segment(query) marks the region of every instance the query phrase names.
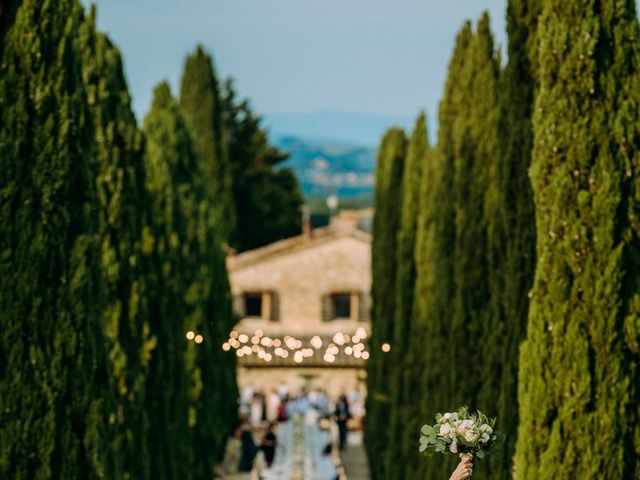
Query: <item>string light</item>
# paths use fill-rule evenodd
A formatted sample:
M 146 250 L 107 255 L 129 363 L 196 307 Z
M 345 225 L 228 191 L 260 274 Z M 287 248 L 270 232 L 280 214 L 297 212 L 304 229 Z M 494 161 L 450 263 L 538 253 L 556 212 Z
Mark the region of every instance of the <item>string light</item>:
M 196 344 L 200 344 L 203 343 L 204 339 L 202 335 L 196 335 L 194 340 Z
M 389 343 L 384 343 L 382 346 L 382 351 L 386 353 L 388 353 L 391 349 L 391 347 Z
M 286 359 L 291 354 L 293 360 L 297 365 L 309 361 L 318 360 L 321 354 L 323 362 L 330 363 L 336 362 L 341 355 L 345 359 L 350 356 L 356 359 L 368 360 L 370 355 L 363 341 L 368 335 L 364 327 L 359 327 L 355 333 L 348 334 L 337 332 L 325 340 L 319 335 L 314 335 L 310 339 L 298 338 L 291 335 L 286 335 L 282 338 L 273 338 L 265 335 L 264 330 L 258 329 L 252 334 L 234 331 L 230 332 L 229 337 L 221 346 L 224 351 L 234 350 L 239 358 L 254 355 L 262 361 L 269 362 L 275 357 Z M 190 330 L 187 334 L 187 339 L 193 339 L 198 343 L 202 343 L 205 339 Z M 390 345 L 386 343 L 381 346 L 384 353 L 390 351 Z M 327 340 L 326 348 L 322 349 Z
M 186 334 L 187 341 L 188 340 L 193 340 L 195 336 L 195 333 L 192 331 L 188 331 Z

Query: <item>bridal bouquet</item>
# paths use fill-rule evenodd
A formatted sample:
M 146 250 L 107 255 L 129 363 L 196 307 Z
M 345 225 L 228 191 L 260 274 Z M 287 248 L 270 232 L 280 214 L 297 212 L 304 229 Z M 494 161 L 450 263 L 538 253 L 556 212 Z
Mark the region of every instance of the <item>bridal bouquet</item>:
M 470 413 L 467 407 L 463 407 L 456 412 L 450 412 L 436 415 L 436 425 L 424 425 L 421 430 L 420 445 L 420 452 L 428 456 L 438 453 L 451 453 L 456 454 L 469 453 L 479 458 L 484 458 L 504 438 L 503 434 L 494 430 L 495 419 L 489 419 L 482 412 Z

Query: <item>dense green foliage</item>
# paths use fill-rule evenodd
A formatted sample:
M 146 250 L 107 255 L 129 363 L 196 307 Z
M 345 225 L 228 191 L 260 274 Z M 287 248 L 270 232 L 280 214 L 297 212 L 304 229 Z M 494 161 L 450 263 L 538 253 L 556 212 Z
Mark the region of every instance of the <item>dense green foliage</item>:
M 491 210 L 494 201 L 497 149 L 497 130 L 499 61 L 495 51 L 486 13 L 478 23 L 475 33 L 468 22 L 458 35 L 443 99 L 440 105 L 438 139 L 435 164 L 436 192 L 424 192 L 436 202 L 435 208 L 446 210 L 423 220 L 421 227 L 428 229 L 423 235 L 424 260 L 433 260 L 434 264 L 421 265 L 417 270 L 427 278 L 418 280 L 419 295 L 428 295 L 431 290 L 433 298 L 421 298 L 417 305 L 418 316 L 428 332 L 425 336 L 425 391 L 423 420 L 432 418 L 436 413 L 468 405 L 472 408 L 482 407 L 489 414 L 494 413 L 494 404 L 481 402 L 482 385 L 490 380 L 491 371 L 486 372 L 487 358 L 493 350 L 491 342 L 495 342 L 488 307 L 491 294 L 487 280 L 489 276 L 488 231 L 493 218 Z M 425 461 L 427 477 L 446 476 L 452 462 Z M 437 278 L 429 270 L 435 267 Z
M 301 230 L 301 209 L 302 199 L 297 180 L 291 170 L 275 168 L 288 156 L 269 144 L 266 131 L 261 125 L 261 119 L 253 113 L 247 100 L 238 101 L 232 81 L 228 80 L 221 89 L 210 55 L 199 45 L 193 53 L 187 58 L 181 84 L 180 105 L 194 136 L 199 156 L 211 184 L 206 188 L 211 190 L 214 200 L 215 222 L 222 239 L 238 251 L 253 249 L 298 234 Z
M 228 143 L 228 135 L 225 128 L 224 114 L 219 84 L 211 56 L 199 45 L 193 54 L 187 56 L 181 81 L 180 94 L 180 106 L 193 133 L 198 154 L 211 184 L 205 188 L 212 190 L 216 202 L 213 206 L 217 228 L 222 240 L 227 241 L 233 236 L 236 223 L 236 216 L 233 202 L 232 177 L 229 158 Z
M 533 119 L 534 136 L 531 175 L 536 210 L 537 258 L 526 339 L 521 349 L 519 390 L 520 426 L 515 459 L 515 471 L 518 479 L 599 478 L 631 479 L 640 477 L 639 371 L 640 359 L 640 247 L 638 213 L 640 190 L 640 39 L 634 1 L 621 2 L 545 0 L 538 27 L 538 82 Z
M 103 284 L 103 317 L 100 323 L 107 346 L 109 362 L 109 396 L 105 406 L 109 413 L 108 478 L 148 478 L 148 458 L 146 452 L 146 427 L 148 420 L 144 406 L 145 378 L 149 355 L 154 343 L 149 336 L 147 287 L 145 269 L 151 266 L 143 260 L 140 248 L 144 221 L 148 221 L 148 197 L 145 190 L 142 157 L 142 137 L 130 106 L 130 100 L 119 53 L 106 36 L 96 31 L 94 11 L 83 25 L 78 37 L 83 56 L 82 74 L 93 125 L 94 145 L 94 159 L 97 169 L 96 182 L 99 208 L 98 225 L 98 236 Z
M 233 417 L 230 403 L 235 404 L 236 392 L 233 376 L 224 370 L 234 371 L 234 362 L 218 348 L 230 326 L 229 293 L 224 262 L 215 228 L 218 217 L 213 208 L 210 177 L 198 154 L 186 122 L 166 83 L 161 83 L 154 91 L 153 105 L 144 122 L 147 145 L 146 161 L 148 186 L 153 198 L 153 215 L 156 220 L 155 242 L 161 264 L 159 283 L 169 286 L 169 292 L 164 291 L 156 300 L 159 304 L 159 316 L 152 325 L 152 332 L 164 348 L 152 357 L 149 394 L 152 407 L 164 421 L 153 436 L 158 457 L 165 452 L 158 465 L 153 465 L 153 478 L 173 478 L 191 475 L 195 478 L 212 478 L 212 469 L 231 427 Z M 185 341 L 187 331 L 203 336 L 204 342 Z M 172 385 L 168 385 L 167 371 L 170 375 Z M 173 413 L 177 409 L 182 415 Z
M 152 106 L 144 121 L 144 131 L 147 142 L 145 165 L 147 186 L 152 198 L 152 212 L 154 223 L 145 244 L 145 250 L 159 262 L 157 276 L 153 279 L 154 285 L 151 301 L 155 305 L 151 325 L 151 332 L 157 340 L 159 347 L 152 357 L 148 379 L 148 407 L 151 417 L 155 419 L 154 432 L 150 437 L 150 452 L 154 461 L 151 466 L 152 478 L 190 478 L 190 433 L 188 428 L 190 373 L 187 369 L 185 331 L 193 325 L 187 325 L 187 318 L 191 310 L 187 303 L 186 294 L 194 279 L 192 274 L 182 262 L 189 262 L 193 247 L 186 237 L 189 224 L 197 215 L 189 184 L 193 170 L 197 170 L 198 164 L 192 139 L 166 83 L 155 88 Z
M 440 127 L 449 137 L 441 143 L 447 143 L 449 151 L 445 162 L 454 170 L 451 194 L 454 212 L 453 218 L 455 237 L 451 254 L 453 261 L 453 295 L 448 327 L 449 345 L 444 359 L 448 367 L 448 392 L 440 400 L 439 409 L 445 408 L 444 401 L 448 405 L 468 404 L 473 408 L 494 409 L 492 398 L 484 403 L 479 395 L 483 385 L 490 378 L 492 366 L 485 370 L 495 340 L 488 309 L 491 292 L 487 280 L 490 276 L 488 248 L 488 230 L 493 218 L 493 205 L 495 197 L 496 160 L 498 155 L 497 122 L 497 95 L 499 67 L 489 26 L 489 18 L 486 14 L 479 20 L 476 34 L 471 34 L 459 70 L 451 68 L 449 74 L 454 92 L 447 107 L 449 116 Z
M 517 435 L 518 411 L 514 406 L 514 400 L 517 396 L 517 378 L 519 346 L 525 335 L 529 302 L 528 294 L 532 284 L 535 261 L 535 221 L 533 199 L 528 173 L 530 164 L 533 134 L 531 120 L 535 82 L 531 52 L 540 1 L 531 0 L 511 0 L 507 5 L 508 61 L 501 79 L 499 120 L 498 126 L 500 145 L 497 167 L 493 181 L 495 185 L 488 236 L 491 300 L 489 313 L 491 322 L 489 328 L 493 331 L 492 350 L 486 366 L 487 380 L 481 390 L 482 405 L 498 406 L 493 411 L 499 419 L 499 428 L 506 436 L 504 444 L 493 462 L 492 478 L 501 479 L 511 478 L 513 459 Z
M 375 213 L 373 224 L 372 265 L 372 294 L 373 302 L 371 315 L 372 331 L 370 342 L 371 355 L 367 369 L 367 416 L 365 420 L 365 435 L 372 475 L 374 479 L 385 479 L 385 459 L 383 453 L 388 446 L 389 437 L 390 391 L 390 375 L 392 371 L 390 367 L 389 354 L 382 351 L 382 345 L 393 340 L 393 322 L 389 320 L 394 317 L 396 308 L 395 283 L 397 272 L 396 257 L 389 252 L 397 252 L 398 230 L 400 225 L 402 198 L 402 182 L 407 144 L 404 132 L 397 128 L 392 128 L 384 135 L 378 154 L 376 174 Z
M 476 464 L 474 477 L 537 479 L 600 478 L 637 478 L 640 473 L 640 371 L 640 281 L 640 240 L 638 232 L 640 137 L 640 36 L 634 2 L 509 1 L 508 5 L 509 61 L 502 72 L 485 14 L 474 33 L 467 23 L 458 36 L 439 113 L 438 143 L 422 168 L 414 255 L 403 250 L 405 215 L 413 215 L 415 180 L 409 160 L 396 198 L 389 196 L 388 173 L 379 169 L 373 251 L 373 324 L 369 411 L 376 416 L 366 421 L 365 439 L 373 468 L 383 478 L 448 478 L 456 460 L 416 461 L 418 429 L 414 417 L 428 423 L 435 413 L 467 405 L 499 417 L 499 428 L 508 435 L 502 450 L 489 461 Z M 381 339 L 393 339 L 387 363 L 377 351 Z M 401 223 L 388 213 L 402 202 Z M 414 293 L 413 309 L 402 303 Z M 396 317 L 378 308 L 396 308 Z M 389 435 L 380 432 L 380 423 L 391 430 Z M 400 425 L 411 432 L 405 439 Z M 406 276 L 413 268 L 413 283 Z
M 396 461 L 400 458 L 417 457 L 417 433 L 421 424 L 430 421 L 436 413 L 466 405 L 482 409 L 492 415 L 497 414 L 494 390 L 500 388 L 504 367 L 516 370 L 517 357 L 506 358 L 503 337 L 512 327 L 493 314 L 494 300 L 504 295 L 492 278 L 500 278 L 505 246 L 500 241 L 501 217 L 509 206 L 498 203 L 505 198 L 501 188 L 514 179 L 500 179 L 499 102 L 500 59 L 494 47 L 488 17 L 485 13 L 474 32 L 470 23 L 465 24 L 457 37 L 439 113 L 438 145 L 432 153 L 426 154 L 426 142 L 420 148 L 423 168 L 416 171 L 409 154 L 402 186 L 401 223 L 394 219 L 374 229 L 374 276 L 373 301 L 386 304 L 389 290 L 395 291 L 395 316 L 382 315 L 383 320 L 372 325 L 373 337 L 391 329 L 392 354 L 388 356 L 387 385 L 391 384 L 389 411 L 385 413 L 391 420 L 391 435 L 380 448 L 369 444 L 370 458 L 385 453 L 386 469 L 381 478 L 446 478 L 451 472 L 453 461 Z M 376 255 L 376 236 L 382 231 L 385 235 L 398 234 L 398 243 L 385 251 L 395 253 L 396 276 L 387 273 L 384 278 L 393 285 L 377 291 L 375 282 L 376 262 L 388 262 L 389 253 Z M 493 475 L 503 470 L 502 458 L 476 468 Z M 396 209 L 398 200 L 390 200 Z
M 0 477 L 16 479 L 134 478 L 211 479 L 236 415 L 235 357 L 218 348 L 232 325 L 228 281 L 221 244 L 212 175 L 196 150 L 189 128 L 166 86 L 158 89 L 153 109 L 145 124 L 149 150 L 133 116 L 119 52 L 95 26 L 95 11 L 86 19 L 79 1 L 39 2 L 26 0 L 2 5 L 0 53 L 3 67 L 0 77 L 0 161 L 3 173 L 0 183 L 0 273 Z M 188 329 L 204 337 L 200 344 L 184 338 Z
M 229 156 L 233 182 L 233 193 L 237 222 L 232 244 L 239 252 L 255 248 L 286 238 L 297 235 L 301 232 L 301 216 L 302 196 L 295 174 L 289 168 L 278 168 L 279 164 L 287 159 L 287 155 L 269 144 L 266 130 L 261 125 L 261 118 L 253 113 L 247 100 L 238 101 L 232 81 L 228 80 L 225 84 L 223 101 L 226 125 L 229 135 Z
M 24 0 L 14 12 L 12 25 L 3 25 L 0 98 L 0 285 L 0 477 L 13 479 L 100 478 L 109 473 L 106 456 L 108 363 L 101 327 L 103 298 L 97 209 L 96 166 L 92 157 L 93 131 L 82 79 L 81 56 L 73 41 L 83 21 L 83 11 L 75 0 L 52 2 Z
M 411 409 L 413 392 L 421 379 L 416 377 L 423 372 L 414 368 L 417 364 L 409 348 L 414 331 L 413 326 L 415 277 L 416 273 L 414 255 L 416 240 L 416 229 L 420 203 L 420 189 L 422 174 L 427 159 L 428 139 L 425 115 L 420 113 L 408 144 L 402 180 L 402 197 L 400 205 L 400 219 L 396 243 L 395 312 L 392 326 L 393 330 L 391 342 L 393 349 L 385 358 L 391 365 L 392 373 L 389 378 L 391 388 L 390 393 L 389 443 L 386 453 L 385 478 L 403 480 L 406 476 L 408 462 L 398 461 L 415 455 L 415 448 L 407 447 L 415 443 L 415 431 L 420 428 L 419 419 Z

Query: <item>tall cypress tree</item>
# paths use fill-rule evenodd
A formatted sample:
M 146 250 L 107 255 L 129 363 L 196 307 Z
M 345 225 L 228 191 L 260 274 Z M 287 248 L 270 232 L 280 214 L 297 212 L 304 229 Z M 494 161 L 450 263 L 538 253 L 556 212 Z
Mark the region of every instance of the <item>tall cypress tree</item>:
M 205 52 L 202 46 L 198 46 L 193 54 L 187 57 L 181 82 L 180 95 L 180 106 L 193 133 L 197 151 L 212 183 L 206 188 L 211 188 L 216 200 L 214 207 L 217 229 L 223 241 L 229 241 L 234 232 L 236 221 L 233 201 L 232 178 L 229 161 L 228 142 L 228 135 L 225 128 L 223 110 L 219 84 L 211 56 Z
M 157 225 L 157 249 L 161 264 L 159 284 L 170 286 L 170 293 L 159 289 L 160 324 L 156 325 L 158 344 L 152 364 L 150 397 L 160 394 L 165 398 L 150 399 L 154 408 L 160 411 L 165 418 L 170 417 L 172 403 L 176 404 L 174 416 L 168 419 L 170 428 L 176 428 L 176 439 L 152 439 L 154 454 L 161 455 L 177 441 L 182 442 L 181 450 L 173 453 L 171 469 L 162 474 L 169 476 L 187 470 L 194 480 L 213 477 L 213 465 L 220 459 L 225 441 L 235 420 L 236 389 L 234 355 L 222 352 L 220 347 L 232 324 L 228 278 L 219 236 L 216 230 L 218 220 L 209 171 L 197 153 L 187 124 L 166 83 L 162 83 L 155 89 L 153 106 L 145 121 L 144 127 L 148 141 L 147 158 L 149 185 L 154 199 L 154 215 Z M 159 391 L 169 388 L 161 378 L 167 370 L 172 372 L 174 392 Z M 188 341 L 184 336 L 190 331 L 201 340 Z
M 193 403 L 190 419 L 195 435 L 195 458 L 198 463 L 196 478 L 208 478 L 213 475 L 212 466 L 220 458 L 236 416 L 235 356 L 222 351 L 220 347 L 234 323 L 230 305 L 230 289 L 221 242 L 231 242 L 236 235 L 237 219 L 234 198 L 234 184 L 229 151 L 229 133 L 226 121 L 225 102 L 221 93 L 211 57 L 199 46 L 193 54 L 187 58 L 181 83 L 180 106 L 194 139 L 197 153 L 198 169 L 192 172 L 191 194 L 198 207 L 198 217 L 193 221 L 195 234 L 191 240 L 194 250 L 192 260 L 197 276 L 193 282 L 199 293 L 192 299 L 193 314 L 189 324 L 203 334 L 207 344 L 196 348 L 191 343 L 188 358 L 198 373 L 193 381 L 190 395 Z
M 261 124 L 262 119 L 253 112 L 247 100 L 237 100 L 233 84 L 230 78 L 225 84 L 223 99 L 226 125 L 229 136 L 229 158 L 233 181 L 233 193 L 237 222 L 232 244 L 239 252 L 260 247 L 284 238 L 295 236 L 301 232 L 301 208 L 303 200 L 297 178 L 292 170 L 280 166 L 289 156 L 268 143 L 267 132 Z
M 484 349 L 491 339 L 490 316 L 488 309 L 490 294 L 487 279 L 489 275 L 487 229 L 493 218 L 485 214 L 492 200 L 498 146 L 497 131 L 499 61 L 494 48 L 488 14 L 485 13 L 479 21 L 460 71 L 453 74 L 458 76 L 458 109 L 453 124 L 452 147 L 454 151 L 453 165 L 454 169 L 453 189 L 455 232 L 453 282 L 455 286 L 449 333 L 450 352 L 449 363 L 450 383 L 453 389 L 449 402 L 461 405 L 480 406 L 485 409 L 493 405 L 478 405 L 479 396 L 487 377 L 481 367 L 487 353 Z
M 376 170 L 375 205 L 372 252 L 372 313 L 371 355 L 367 368 L 367 416 L 365 420 L 365 440 L 372 473 L 374 479 L 386 479 L 384 453 L 388 445 L 390 401 L 390 374 L 391 370 L 389 354 L 382 351 L 382 345 L 393 341 L 393 322 L 396 301 L 395 297 L 396 259 L 392 253 L 396 252 L 401 213 L 402 193 L 402 180 L 406 151 L 406 140 L 404 132 L 398 128 L 391 128 L 384 136 L 379 150 Z
M 513 457 L 517 435 L 518 411 L 513 405 L 513 399 L 517 397 L 518 348 L 525 334 L 529 301 L 528 294 L 532 284 L 535 261 L 535 220 L 533 200 L 528 172 L 530 164 L 533 135 L 531 120 L 535 82 L 532 53 L 535 47 L 535 28 L 539 13 L 539 1 L 510 0 L 507 7 L 508 61 L 501 78 L 500 109 L 498 125 L 500 144 L 497 166 L 491 179 L 489 204 L 486 210 L 488 224 L 489 286 L 491 291 L 490 322 L 486 327 L 492 336 L 484 364 L 485 378 L 479 402 L 493 409 L 498 398 L 496 413 L 500 429 L 506 436 L 504 445 L 492 458 L 492 478 L 511 479 Z
M 155 306 L 151 318 L 151 333 L 157 340 L 157 348 L 153 351 L 147 383 L 147 403 L 150 417 L 154 419 L 149 429 L 149 445 L 151 477 L 160 479 L 193 478 L 192 465 L 192 438 L 188 424 L 189 402 L 188 395 L 190 378 L 187 371 L 186 318 L 190 312 L 185 297 L 193 276 L 185 259 L 190 246 L 186 238 L 189 223 L 197 213 L 190 209 L 185 211 L 182 201 L 189 198 L 191 180 L 198 167 L 195 149 L 185 122 L 167 84 L 162 83 L 155 88 L 152 106 L 144 121 L 144 131 L 147 143 L 145 159 L 146 179 L 152 200 L 152 211 L 154 222 L 150 231 L 152 237 L 145 239 L 145 250 L 148 255 L 153 247 L 153 257 L 158 261 L 157 276 L 150 278 L 150 302 Z
M 97 163 L 97 187 L 99 210 L 99 222 L 100 260 L 105 289 L 105 304 L 102 324 L 109 351 L 110 369 L 109 379 L 110 395 L 106 405 L 109 415 L 109 478 L 148 478 L 149 474 L 146 450 L 146 426 L 148 422 L 144 405 L 145 383 L 149 349 L 154 345 L 149 335 L 145 262 L 140 250 L 143 222 L 148 220 L 147 210 L 148 200 L 144 183 L 142 134 L 138 129 L 131 105 L 119 52 L 104 34 L 97 32 L 95 24 L 95 7 L 79 32 L 78 42 L 83 53 L 83 77 L 94 130 L 94 157 Z
M 417 372 L 417 385 L 412 394 L 411 411 L 420 424 L 429 422 L 445 394 L 446 383 L 442 381 L 448 365 L 442 360 L 446 352 L 449 311 L 448 304 L 452 294 L 452 261 L 451 247 L 454 236 L 452 217 L 451 187 L 453 171 L 446 163 L 445 146 L 429 151 L 429 159 L 424 168 L 420 188 L 420 214 L 418 218 L 415 253 L 416 265 L 416 275 L 414 309 L 414 322 L 409 350 L 416 360 L 413 367 Z M 425 478 L 425 472 L 434 470 L 434 464 L 416 456 L 413 461 L 409 460 L 407 467 L 407 479 L 418 480 Z M 417 434 L 419 427 L 412 427 L 413 438 L 406 438 L 405 451 L 415 454 L 417 447 Z M 446 110 L 441 105 L 440 116 L 441 120 Z M 445 133 L 439 130 L 439 139 Z
M 81 72 L 81 56 L 75 42 L 83 16 L 82 7 L 74 0 L 51 2 L 24 0 L 17 5 L 9 5 L 10 19 L 2 18 L 0 93 L 0 219 L 0 422 L 0 478 L 103 478 L 109 472 L 106 465 L 105 388 L 108 372 L 101 327 L 101 269 L 98 261 L 96 175 L 92 154 L 93 137 Z
M 415 338 L 424 338 L 424 344 L 414 346 L 422 349 L 424 370 L 422 384 L 418 393 L 422 407 L 421 418 L 424 422 L 429 422 L 436 412 L 452 408 L 448 402 L 449 390 L 447 374 L 448 369 L 447 348 L 451 301 L 453 297 L 453 248 L 455 236 L 453 190 L 454 168 L 454 123 L 459 114 L 457 99 L 460 94 L 458 73 L 462 68 L 473 36 L 470 23 L 466 23 L 457 35 L 455 46 L 449 65 L 449 70 L 443 98 L 440 102 L 438 128 L 438 142 L 426 167 L 422 177 L 420 200 L 421 213 L 418 219 L 416 250 L 416 276 L 415 309 L 416 313 Z M 436 475 L 446 476 L 450 469 L 422 459 L 417 472 L 409 471 L 409 478 L 432 478 Z
M 489 274 L 487 239 L 491 219 L 487 214 L 492 198 L 491 180 L 495 177 L 497 150 L 497 131 L 499 60 L 493 45 L 488 15 L 484 13 L 474 33 L 468 21 L 457 36 L 439 116 L 438 147 L 434 155 L 432 169 L 426 171 L 422 194 L 423 210 L 418 229 L 416 297 L 416 338 L 424 338 L 424 375 L 421 401 L 424 406 L 423 421 L 429 421 L 435 413 L 466 405 L 492 411 L 494 406 L 482 404 L 482 393 L 487 377 L 482 367 L 486 353 L 484 349 L 491 339 L 489 304 L 490 293 L 486 279 Z M 413 478 L 445 476 L 450 473 L 452 462 L 425 461 Z
M 640 138 L 640 40 L 635 5 L 632 1 L 614 2 L 545 0 L 538 28 L 539 46 L 537 68 L 539 84 L 533 118 L 534 140 L 531 175 L 536 208 L 537 260 L 526 338 L 521 350 L 519 393 L 520 419 L 514 471 L 518 479 L 639 478 L 640 426 L 639 416 L 640 314 L 640 244 L 638 233 Z
M 402 180 L 402 199 L 400 207 L 400 219 L 396 249 L 395 314 L 393 320 L 393 348 L 389 356 L 392 365 L 390 378 L 391 388 L 391 410 L 389 440 L 386 454 L 386 479 L 402 479 L 406 477 L 407 463 L 404 461 L 415 455 L 415 448 L 405 448 L 416 440 L 416 432 L 420 427 L 419 420 L 410 407 L 417 401 L 413 396 L 416 387 L 421 381 L 421 369 L 412 368 L 416 365 L 415 353 L 410 350 L 411 338 L 414 333 L 414 298 L 416 269 L 414 255 L 415 251 L 417 218 L 419 213 L 421 177 L 427 157 L 428 139 L 425 116 L 422 112 L 417 119 L 414 130 L 408 144 L 407 153 Z

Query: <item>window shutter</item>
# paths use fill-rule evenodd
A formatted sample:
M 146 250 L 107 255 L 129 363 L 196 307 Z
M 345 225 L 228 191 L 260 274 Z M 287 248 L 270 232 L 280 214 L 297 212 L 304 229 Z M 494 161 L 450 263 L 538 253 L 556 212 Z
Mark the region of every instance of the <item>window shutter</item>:
M 270 291 L 270 313 L 269 320 L 273 322 L 278 322 L 280 319 L 280 315 L 279 294 L 275 291 Z
M 234 295 L 232 303 L 233 311 L 233 315 L 241 319 L 245 317 L 245 308 L 244 295 Z
M 331 295 L 327 294 L 323 294 L 321 298 L 321 317 L 323 322 L 327 322 L 332 320 L 333 316 L 332 299 Z
M 365 292 L 360 292 L 359 296 L 358 315 L 358 321 L 364 322 L 370 320 L 369 294 Z

